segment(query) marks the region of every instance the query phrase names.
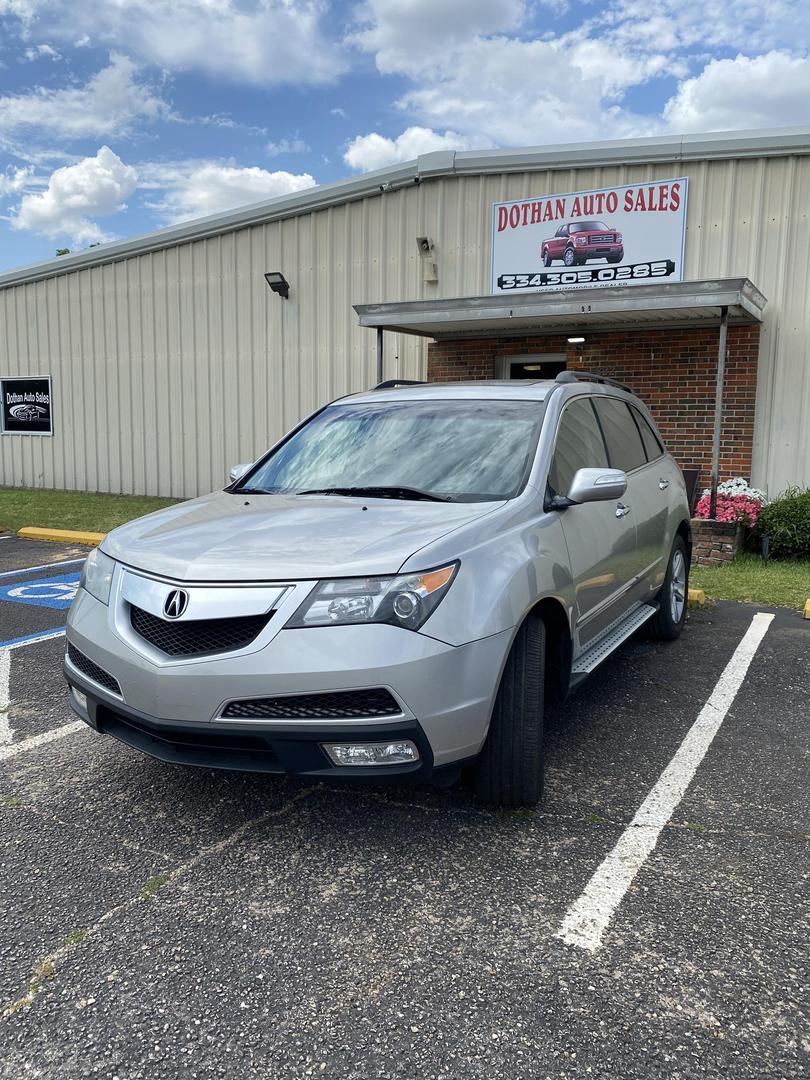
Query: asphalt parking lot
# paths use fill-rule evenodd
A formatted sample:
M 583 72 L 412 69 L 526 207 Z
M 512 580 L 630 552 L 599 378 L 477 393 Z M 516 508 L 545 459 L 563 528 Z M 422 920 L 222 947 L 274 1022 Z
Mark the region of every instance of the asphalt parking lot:
M 496 813 L 475 805 L 466 789 L 309 787 L 279 779 L 162 765 L 82 726 L 68 710 L 61 672 L 63 618 L 85 551 L 0 538 L 0 1077 L 171 1079 L 178 1077 L 491 1078 L 790 1078 L 808 1075 L 808 893 L 807 750 L 810 721 L 810 624 L 785 611 L 758 623 L 763 633 L 732 701 L 713 693 L 760 609 L 728 603 L 691 615 L 680 641 L 667 646 L 635 638 L 608 661 L 564 708 L 549 718 L 546 802 L 539 813 Z M 634 829 L 631 822 L 700 716 L 713 716 L 720 728 L 593 949 L 560 937 L 567 916 L 603 863 Z

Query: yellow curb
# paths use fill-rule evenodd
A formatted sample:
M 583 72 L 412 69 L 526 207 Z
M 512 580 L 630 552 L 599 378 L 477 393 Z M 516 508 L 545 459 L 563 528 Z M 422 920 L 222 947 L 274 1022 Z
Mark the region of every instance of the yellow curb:
M 17 536 L 24 539 L 28 539 L 49 541 L 91 546 L 97 546 L 104 538 L 107 533 L 52 529 L 33 527 L 25 527 L 18 530 Z
M 696 589 L 690 588 L 688 590 L 688 594 L 687 598 L 689 606 L 695 606 L 700 607 L 705 606 L 706 600 L 706 595 L 704 589 Z
M 803 615 L 804 619 L 810 619 L 810 599 L 809 597 L 805 603 Z

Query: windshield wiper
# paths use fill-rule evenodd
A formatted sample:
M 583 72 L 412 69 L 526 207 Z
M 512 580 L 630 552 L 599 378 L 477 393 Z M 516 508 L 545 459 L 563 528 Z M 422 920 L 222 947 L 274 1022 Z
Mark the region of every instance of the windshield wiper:
M 329 495 L 350 496 L 409 500 L 440 501 L 448 502 L 452 501 L 452 497 L 440 495 L 414 488 L 403 486 L 360 486 L 356 487 L 337 487 L 318 489 L 310 489 L 294 492 L 298 495 Z

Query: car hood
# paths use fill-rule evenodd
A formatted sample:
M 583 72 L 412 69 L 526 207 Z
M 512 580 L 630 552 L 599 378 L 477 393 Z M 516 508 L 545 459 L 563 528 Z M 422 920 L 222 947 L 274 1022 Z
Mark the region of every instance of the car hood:
M 243 581 L 297 579 L 394 573 L 420 548 L 504 504 L 500 503 L 454 503 L 327 496 L 241 495 L 222 491 L 165 509 L 117 528 L 105 538 L 101 550 L 129 566 L 182 581 Z

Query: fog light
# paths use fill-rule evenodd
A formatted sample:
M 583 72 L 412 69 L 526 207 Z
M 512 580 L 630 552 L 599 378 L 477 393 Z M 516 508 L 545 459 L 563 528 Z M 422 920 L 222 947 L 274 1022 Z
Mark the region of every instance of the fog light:
M 418 761 L 420 756 L 416 746 L 411 740 L 401 740 L 396 742 L 382 743 L 323 743 L 323 748 L 333 763 L 338 766 L 370 766 L 404 764 Z
M 75 700 L 79 707 L 86 710 L 87 708 L 87 699 L 86 695 L 74 686 L 70 686 Z

